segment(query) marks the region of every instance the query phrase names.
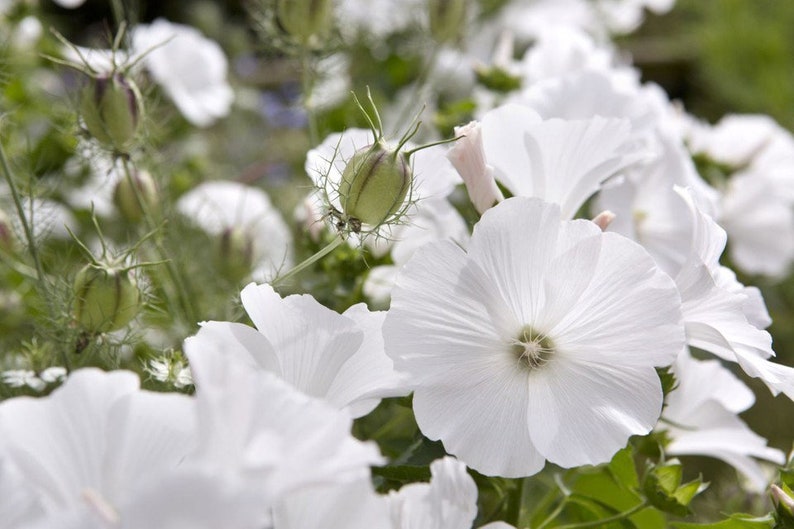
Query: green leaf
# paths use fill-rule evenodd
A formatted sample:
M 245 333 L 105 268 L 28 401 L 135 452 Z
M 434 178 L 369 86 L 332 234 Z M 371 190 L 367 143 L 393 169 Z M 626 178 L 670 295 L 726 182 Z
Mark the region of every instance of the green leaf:
M 424 466 L 402 465 L 397 466 L 372 467 L 372 476 L 379 476 L 391 481 L 396 481 L 402 483 L 427 482 L 431 479 L 431 473 L 429 467 Z
M 639 487 L 639 480 L 633 458 L 633 452 L 631 447 L 626 447 L 617 453 L 607 467 L 611 475 L 615 482 L 627 489 L 635 489 Z

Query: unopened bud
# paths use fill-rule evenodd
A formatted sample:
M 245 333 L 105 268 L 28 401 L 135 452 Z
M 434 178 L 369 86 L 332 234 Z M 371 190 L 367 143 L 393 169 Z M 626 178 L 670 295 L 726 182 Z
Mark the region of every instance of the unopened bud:
M 428 5 L 430 28 L 431 34 L 436 41 L 440 43 L 444 43 L 457 40 L 462 35 L 465 28 L 467 0 L 428 0 Z
M 250 275 L 255 263 L 255 251 L 253 238 L 249 232 L 242 227 L 236 226 L 224 229 L 218 238 L 215 256 L 216 267 L 226 278 L 236 281 L 242 280 Z
M 482 139 L 481 126 L 479 122 L 473 121 L 466 125 L 454 129 L 455 134 L 458 138 L 454 145 L 447 153 L 447 157 L 463 179 L 471 201 L 480 215 L 499 201 L 504 200 L 504 196 L 496 184 L 493 167 L 486 163 Z
M 114 190 L 113 201 L 123 218 L 131 222 L 138 222 L 143 218 L 145 211 L 152 211 L 156 209 L 159 203 L 159 197 L 156 184 L 149 171 L 142 170 L 134 171 L 120 179 Z
M 606 231 L 608 227 L 616 217 L 614 213 L 608 210 L 604 210 L 591 220 L 603 231 Z
M 352 156 L 343 172 L 339 193 L 344 214 L 350 219 L 354 219 L 372 226 L 378 226 L 387 221 L 399 211 L 412 184 L 412 171 L 407 156 L 402 152 L 391 149 L 380 140 L 374 144 L 360 149 Z
M 80 109 L 83 120 L 89 133 L 103 145 L 117 151 L 126 152 L 134 140 L 140 121 L 143 109 L 141 96 L 134 82 L 120 73 L 116 73 L 111 76 L 92 79 L 83 91 L 80 103 Z
M 141 305 L 141 293 L 131 271 L 127 269 L 95 264 L 88 264 L 78 272 L 74 282 L 75 301 L 74 306 L 74 319 L 84 330 L 95 333 L 108 332 L 120 329 L 129 323 L 139 312 Z
M 790 490 L 788 491 L 774 484 L 770 485 L 770 493 L 777 512 L 778 516 L 788 521 L 789 523 L 794 522 L 794 498 L 789 494 Z M 784 485 L 787 490 L 789 488 Z
M 278 21 L 287 33 L 304 43 L 308 42 L 313 37 L 322 37 L 330 31 L 332 23 L 332 5 L 330 0 L 278 0 L 277 9 Z

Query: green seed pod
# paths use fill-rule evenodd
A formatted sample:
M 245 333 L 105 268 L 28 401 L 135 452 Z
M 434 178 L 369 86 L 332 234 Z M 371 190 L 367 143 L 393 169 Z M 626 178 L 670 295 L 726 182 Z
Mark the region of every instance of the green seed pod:
M 216 250 L 214 255 L 216 267 L 224 276 L 233 281 L 241 281 L 250 275 L 253 269 L 255 257 L 254 243 L 250 233 L 242 227 L 237 226 L 224 229 L 218 238 Z
M 430 30 L 431 34 L 436 41 L 440 43 L 452 42 L 458 39 L 464 33 L 466 21 L 467 0 L 428 0 L 427 6 L 429 13 Z
M 343 211 L 348 219 L 354 219 L 372 226 L 378 226 L 387 221 L 399 211 L 402 206 L 412 182 L 412 169 L 405 153 L 389 149 L 383 142 L 379 141 L 374 144 L 358 150 L 349 161 L 343 172 L 339 192 Z
M 108 266 L 88 264 L 78 272 L 74 282 L 75 301 L 74 306 L 74 317 L 76 321 L 84 330 L 94 333 L 108 332 L 120 329 L 129 323 L 137 314 L 141 307 L 141 293 L 136 281 L 129 270 Z
M 122 152 L 126 152 L 134 140 L 140 122 L 140 118 L 143 112 L 142 99 L 136 85 L 120 73 L 116 73 L 110 77 L 103 77 L 92 79 L 82 92 L 80 107 L 81 114 L 86 127 L 90 134 L 106 147 Z
M 114 190 L 113 201 L 123 218 L 131 222 L 138 222 L 143 218 L 145 210 L 152 211 L 159 206 L 159 197 L 156 183 L 148 171 L 142 170 L 132 172 L 129 177 L 125 176 L 118 182 Z
M 306 43 L 313 37 L 322 37 L 330 31 L 332 24 L 332 4 L 330 0 L 278 0 L 277 9 L 278 21 L 285 31 L 300 41 Z

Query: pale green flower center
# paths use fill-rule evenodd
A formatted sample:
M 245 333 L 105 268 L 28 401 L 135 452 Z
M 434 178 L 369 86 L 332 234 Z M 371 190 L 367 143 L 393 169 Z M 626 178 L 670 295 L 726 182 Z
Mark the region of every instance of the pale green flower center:
M 545 365 L 553 355 L 555 348 L 553 341 L 548 337 L 528 325 L 522 328 L 517 337 L 512 343 L 512 350 L 521 365 L 531 370 L 539 368 Z

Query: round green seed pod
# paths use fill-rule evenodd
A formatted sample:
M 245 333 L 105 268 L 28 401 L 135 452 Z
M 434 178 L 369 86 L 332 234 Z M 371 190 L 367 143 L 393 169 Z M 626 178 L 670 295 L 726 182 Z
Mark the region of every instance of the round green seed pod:
M 108 267 L 89 264 L 82 268 L 75 277 L 74 286 L 75 298 L 73 312 L 75 320 L 84 330 L 94 333 L 110 332 L 125 327 L 137 314 L 141 307 L 141 293 L 136 281 L 129 270 L 108 266 Z
M 129 177 L 125 176 L 118 182 L 114 190 L 113 201 L 123 218 L 131 222 L 138 222 L 143 218 L 145 210 L 152 211 L 159 206 L 159 197 L 156 183 L 148 171 L 141 170 L 132 172 Z
M 80 111 L 86 128 L 91 135 L 106 147 L 121 152 L 126 152 L 132 144 L 137 132 L 143 110 L 141 97 L 139 91 L 133 81 L 120 73 L 116 73 L 111 76 L 92 79 L 83 90 L 80 101 Z
M 385 144 L 379 141 L 373 145 L 360 149 L 352 156 L 343 172 L 339 192 L 343 212 L 348 219 L 354 219 L 371 226 L 378 226 L 391 219 L 401 208 L 412 183 L 412 170 L 406 154 L 388 148 Z
M 308 42 L 313 37 L 322 37 L 330 32 L 332 24 L 332 4 L 330 0 L 278 0 L 277 7 L 277 15 L 279 23 L 287 33 L 304 43 Z
M 430 30 L 431 34 L 436 41 L 440 43 L 444 43 L 454 41 L 460 38 L 465 31 L 467 2 L 469 0 L 429 0 L 427 5 L 429 13 Z

